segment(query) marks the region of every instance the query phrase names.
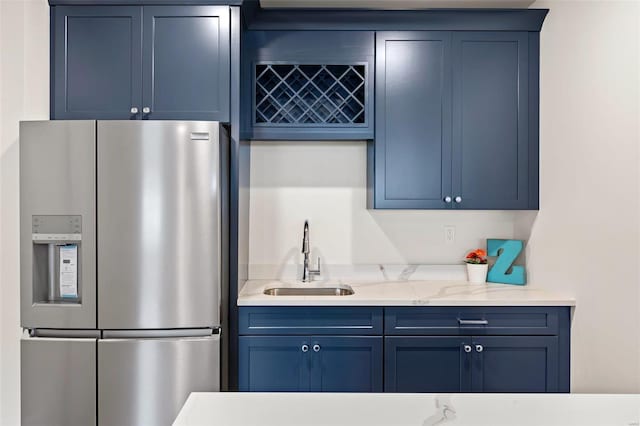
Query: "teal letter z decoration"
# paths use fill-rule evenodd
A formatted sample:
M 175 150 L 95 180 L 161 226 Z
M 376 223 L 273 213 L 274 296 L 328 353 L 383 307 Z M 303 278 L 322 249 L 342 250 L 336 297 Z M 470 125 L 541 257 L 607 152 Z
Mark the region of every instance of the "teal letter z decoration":
M 487 252 L 488 256 L 499 256 L 492 268 L 488 271 L 487 281 L 490 282 L 520 285 L 526 284 L 525 269 L 523 266 L 511 266 L 523 249 L 523 242 L 520 240 L 511 240 L 487 239 Z M 512 267 L 511 273 L 507 273 L 510 267 Z

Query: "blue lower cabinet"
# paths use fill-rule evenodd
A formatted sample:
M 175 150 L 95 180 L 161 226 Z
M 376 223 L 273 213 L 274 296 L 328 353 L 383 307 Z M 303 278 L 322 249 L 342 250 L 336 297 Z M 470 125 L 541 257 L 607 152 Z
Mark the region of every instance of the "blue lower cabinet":
M 385 337 L 385 392 L 479 392 L 516 393 L 559 392 L 558 337 L 552 336 L 444 337 L 440 336 L 412 336 L 408 337 Z
M 310 350 L 310 337 L 298 336 L 241 336 L 239 340 L 239 391 L 269 392 L 301 392 L 310 390 L 310 369 L 311 365 Z
M 239 391 L 294 392 L 363 392 L 438 393 L 479 392 L 510 393 L 570 392 L 570 307 L 245 307 L 241 307 L 239 329 Z
M 318 336 L 314 337 L 304 336 L 242 336 L 239 340 L 239 391 L 276 392 L 382 392 L 382 337 L 358 336 Z
M 412 336 L 408 337 L 385 337 L 385 392 L 413 393 L 418 392 L 471 392 L 471 352 L 465 352 L 464 347 L 469 347 L 472 339 L 457 337 L 425 336 Z
M 498 337 L 474 337 L 472 342 L 473 350 L 473 362 L 471 374 L 473 391 L 480 392 L 513 393 L 559 392 L 559 373 L 558 336 L 500 336 Z
M 323 336 L 313 339 L 312 347 L 311 390 L 317 392 L 383 392 L 383 362 L 382 337 L 364 336 Z

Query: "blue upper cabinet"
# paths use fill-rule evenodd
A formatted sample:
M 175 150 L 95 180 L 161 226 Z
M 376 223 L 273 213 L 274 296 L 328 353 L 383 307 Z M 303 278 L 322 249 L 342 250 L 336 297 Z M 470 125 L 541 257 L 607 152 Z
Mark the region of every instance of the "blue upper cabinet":
M 132 108 L 141 109 L 142 82 L 141 49 L 141 25 L 142 7 L 117 7 L 113 6 L 77 7 L 60 6 L 52 8 L 52 41 L 51 119 L 124 119 L 137 118 L 136 114 L 130 113 Z
M 230 77 L 229 6 L 129 6 L 52 6 L 52 74 L 51 119 L 177 119 L 229 121 L 229 96 Z
M 445 199 L 451 192 L 451 57 L 451 32 L 382 32 L 377 34 L 376 47 L 376 135 L 373 147 L 374 165 L 374 186 L 375 208 L 437 209 L 448 207 Z
M 412 209 L 538 209 L 538 78 L 539 34 L 535 32 L 493 31 L 421 31 L 417 32 L 378 33 L 376 48 L 376 140 L 370 144 L 368 165 L 369 197 L 369 208 Z
M 374 33 L 370 31 L 355 32 L 343 31 L 247 31 L 243 40 L 242 67 L 242 94 L 243 104 L 242 137 L 250 139 L 276 140 L 373 139 L 373 99 Z
M 143 116 L 148 119 L 209 120 L 229 122 L 230 75 L 230 27 L 229 7 L 219 6 L 194 6 L 190 7 L 150 6 L 143 9 L 143 106 L 151 111 Z
M 524 32 L 455 32 L 453 37 L 453 167 L 452 194 L 455 208 L 476 209 L 527 209 L 529 205 L 529 68 L 529 34 Z

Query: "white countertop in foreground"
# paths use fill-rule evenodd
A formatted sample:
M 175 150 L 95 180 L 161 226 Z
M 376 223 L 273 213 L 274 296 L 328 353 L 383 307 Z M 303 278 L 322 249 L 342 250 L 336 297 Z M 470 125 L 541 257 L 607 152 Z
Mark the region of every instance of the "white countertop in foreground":
M 192 393 L 177 417 L 174 426 L 380 426 L 431 426 L 435 425 L 502 426 L 638 426 L 640 421 L 640 395 L 533 394 L 418 394 L 276 393 Z
M 238 298 L 238 306 L 442 306 L 575 306 L 575 299 L 570 296 L 530 287 L 499 284 L 470 284 L 464 281 L 401 281 L 367 282 L 334 281 L 307 283 L 302 283 L 295 281 L 251 280 L 246 282 Z M 263 294 L 264 289 L 271 286 L 328 286 L 337 284 L 349 284 L 356 293 L 348 296 L 271 296 Z

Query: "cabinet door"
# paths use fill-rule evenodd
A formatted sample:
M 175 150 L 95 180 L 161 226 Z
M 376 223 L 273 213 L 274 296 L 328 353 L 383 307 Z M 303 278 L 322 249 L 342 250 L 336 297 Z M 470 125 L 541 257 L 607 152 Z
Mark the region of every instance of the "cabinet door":
M 501 393 L 522 392 L 526 393 L 543 392 L 557 392 L 559 376 L 558 351 L 558 338 L 554 336 L 502 336 L 500 337 L 473 337 L 473 346 L 472 384 L 474 392 L 492 392 Z
M 454 32 L 453 39 L 453 192 L 456 207 L 467 209 L 522 209 L 528 207 L 528 180 L 529 172 L 528 145 L 529 71 L 528 34 L 523 32 Z
M 150 109 L 150 113 L 142 113 L 145 119 L 205 120 L 229 122 L 230 58 L 230 44 L 229 39 L 230 25 L 229 6 L 196 6 L 190 7 L 150 6 L 144 8 L 143 61 L 144 84 L 143 89 L 143 106 Z
M 53 20 L 52 39 L 53 53 L 51 102 L 52 106 L 51 119 L 137 119 L 140 115 L 131 113 L 131 108 L 140 108 L 142 88 L 141 61 L 141 8 L 120 6 L 94 7 L 77 6 L 73 7 L 56 6 L 52 8 Z
M 451 32 L 405 32 L 391 33 L 383 32 L 377 34 L 376 77 L 376 120 L 374 198 L 373 208 L 418 208 L 437 209 L 451 206 L 443 200 L 451 194 L 451 89 L 450 54 Z
M 313 359 L 311 374 L 311 390 L 315 392 L 383 392 L 382 337 L 368 336 L 349 337 L 345 336 L 319 336 L 313 337 L 311 347 Z
M 297 392 L 310 390 L 310 380 L 311 358 L 310 338 L 302 336 L 241 336 L 239 340 L 239 391 L 275 392 Z
M 471 364 L 470 339 L 466 341 L 462 338 L 454 337 L 385 337 L 385 392 L 399 392 L 403 393 L 424 392 L 469 392 L 471 388 L 471 381 L 470 368 Z

